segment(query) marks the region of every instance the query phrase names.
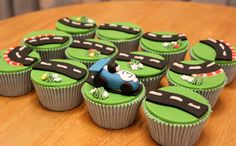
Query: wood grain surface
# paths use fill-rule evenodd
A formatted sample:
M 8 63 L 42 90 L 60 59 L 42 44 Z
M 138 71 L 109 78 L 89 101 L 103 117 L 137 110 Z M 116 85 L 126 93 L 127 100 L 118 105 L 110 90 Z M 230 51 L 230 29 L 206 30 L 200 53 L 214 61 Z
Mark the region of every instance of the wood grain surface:
M 44 29 L 53 29 L 56 21 L 60 18 L 66 16 L 76 16 L 85 15 L 95 19 L 97 23 L 119 21 L 128 21 L 139 24 L 145 31 L 169 31 L 186 33 L 190 41 L 191 45 L 200 39 L 204 39 L 210 37 L 220 39 L 224 39 L 236 45 L 236 10 L 235 8 L 216 5 L 212 5 L 182 2 L 158 2 L 140 1 L 138 2 L 116 2 L 96 3 L 70 6 L 36 12 L 0 21 L 0 49 L 17 45 L 24 35 L 33 31 Z M 120 145 L 151 146 L 156 144 L 151 138 L 148 131 L 147 124 L 141 109 L 138 116 L 134 124 L 128 128 L 120 130 L 109 130 L 100 128 L 93 123 L 89 115 L 87 107 L 84 103 L 79 107 L 67 112 L 54 112 L 44 109 L 40 104 L 34 90 L 26 95 L 18 97 L 0 97 L 0 145 L 94 145 Z M 210 118 L 207 122 L 196 146 L 231 146 L 236 145 L 236 79 L 230 85 L 226 86 L 218 101 Z M 167 86 L 166 78 L 161 81 L 161 86 Z

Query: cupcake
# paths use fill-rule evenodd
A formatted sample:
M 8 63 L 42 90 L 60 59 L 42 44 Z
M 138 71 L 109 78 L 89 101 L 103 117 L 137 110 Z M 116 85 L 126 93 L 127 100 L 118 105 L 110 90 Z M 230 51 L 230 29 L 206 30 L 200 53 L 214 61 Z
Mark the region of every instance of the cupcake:
M 208 62 L 192 60 L 193 61 L 185 61 L 177 62 L 173 63 L 173 64 L 167 72 L 167 78 L 170 85 L 172 85 L 184 87 L 194 91 L 200 94 L 207 99 L 210 103 L 212 107 L 214 106 L 217 100 L 227 81 L 227 78 L 223 70 L 217 65 L 213 62 Z
M 34 32 L 28 34 L 25 36 L 23 41 L 22 42 L 24 45 L 32 49 L 40 54 L 42 60 L 58 59 L 62 59 L 66 57 L 65 56 L 64 52 L 67 47 L 72 43 L 72 37 L 68 34 L 67 33 L 55 30 L 43 30 Z
M 166 65 L 165 61 L 163 57 L 159 55 L 147 52 L 140 52 L 136 51 L 138 52 L 124 53 L 119 53 L 116 57 L 116 63 L 123 69 L 133 73 L 137 76 L 138 76 L 140 80 L 145 86 L 147 90 L 150 90 L 152 88 L 157 88 L 164 74 L 166 69 Z
M 133 73 L 120 69 L 118 65 L 109 59 L 101 59 L 92 66 L 90 67 L 91 75 L 88 79 L 86 83 L 82 86 L 82 93 L 88 107 L 90 115 L 95 123 L 99 126 L 104 128 L 113 129 L 119 129 L 127 127 L 133 123 L 136 117 L 139 110 L 140 105 L 145 95 L 145 88 L 139 81 Z
M 71 18 L 66 17 L 59 19 L 56 23 L 56 29 L 70 34 L 72 35 L 73 39 L 78 40 L 83 40 L 89 38 L 94 38 L 95 36 L 96 26 L 97 28 L 95 21 L 91 19 L 84 16 L 80 16 L 82 17 L 69 17 Z
M 170 86 L 168 87 L 164 87 L 157 90 L 152 90 L 147 93 L 147 98 L 144 100 L 143 105 L 144 112 L 148 122 L 148 125 L 151 137 L 159 144 L 165 146 L 190 146 L 194 145 L 200 136 L 201 132 L 206 121 L 209 117 L 211 112 L 211 107 L 208 101 L 199 94 L 185 88 L 179 87 Z
M 160 55 L 164 57 L 166 61 L 168 66 L 170 66 L 173 62 L 177 61 L 181 61 L 184 60 L 186 53 L 188 49 L 189 43 L 185 34 L 181 34 L 165 32 L 148 32 L 144 34 L 143 35 L 140 41 L 140 46 L 142 50 L 149 52 L 155 53 Z
M 104 58 L 110 58 L 114 57 L 117 53 L 118 51 L 115 45 L 107 41 L 101 40 L 91 39 L 90 39 L 83 40 L 74 40 L 72 44 L 66 49 L 65 53 L 67 58 L 70 59 L 84 63 L 87 67 L 89 67 L 97 61 Z
M 195 44 L 192 48 L 190 54 L 192 59 L 207 61 L 211 61 L 214 62 L 222 68 L 226 74 L 226 75 L 228 79 L 227 84 L 231 83 L 236 73 L 236 55 L 235 48 L 228 43 L 222 40 L 219 40 L 210 39 L 206 40 L 202 40 L 198 43 Z
M 24 46 L 16 46 L 18 47 L 13 47 L 6 49 L 0 51 L 0 95 L 3 96 L 20 96 L 25 94 L 29 92 L 34 88 L 30 79 L 30 73 L 32 69 L 32 68 L 36 63 L 40 61 L 40 57 L 39 54 L 32 49 Z
M 44 107 L 50 110 L 57 111 L 64 111 L 72 109 L 77 106 L 81 104 L 83 100 L 81 93 L 81 86 L 88 76 L 88 72 L 86 67 L 84 64 L 70 60 L 60 59 L 56 59 L 48 61 L 42 61 L 35 65 L 31 73 L 31 78 L 40 102 Z
M 139 43 L 139 39 L 140 39 L 143 32 L 141 28 L 138 26 L 129 22 L 118 22 L 114 23 L 106 24 L 101 24 L 98 28 L 96 32 L 97 37 L 100 39 L 106 40 L 111 42 L 115 44 L 121 53 L 122 52 L 128 52 L 135 51 L 138 49 Z

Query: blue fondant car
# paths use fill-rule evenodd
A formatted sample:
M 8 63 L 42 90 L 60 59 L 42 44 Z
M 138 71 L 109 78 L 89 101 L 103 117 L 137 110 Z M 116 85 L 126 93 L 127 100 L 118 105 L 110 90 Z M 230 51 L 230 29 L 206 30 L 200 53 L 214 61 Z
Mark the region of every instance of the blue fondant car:
M 119 65 L 118 65 L 113 61 L 112 62 L 110 58 L 105 59 L 102 59 L 98 61 L 88 69 L 95 75 L 91 77 L 93 78 L 93 84 L 98 87 L 101 86 L 102 86 L 105 88 L 110 89 L 114 91 L 120 92 L 123 94 L 129 95 L 134 93 L 138 91 L 141 87 L 141 85 L 137 77 L 132 73 L 125 70 L 121 70 Z

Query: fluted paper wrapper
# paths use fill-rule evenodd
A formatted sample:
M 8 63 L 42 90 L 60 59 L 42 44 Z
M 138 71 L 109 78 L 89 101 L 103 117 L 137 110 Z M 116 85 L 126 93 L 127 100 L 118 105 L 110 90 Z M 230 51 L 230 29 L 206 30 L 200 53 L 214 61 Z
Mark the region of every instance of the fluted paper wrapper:
M 169 68 L 174 62 L 183 61 L 185 58 L 188 48 L 185 48 L 185 49 L 178 52 L 172 53 L 163 53 L 151 51 L 147 49 L 141 47 L 141 49 L 147 52 L 155 53 L 156 54 L 160 55 L 165 58 L 166 64 Z
M 73 34 L 71 35 L 74 40 L 80 40 L 91 39 L 95 38 L 95 32 L 97 31 L 93 31 L 85 34 Z
M 66 87 L 57 87 L 59 88 L 53 87 L 45 87 L 38 85 L 35 83 L 33 83 L 37 94 L 40 102 L 44 107 L 50 110 L 57 111 L 64 111 L 72 109 L 78 106 L 82 103 L 83 99 L 81 92 L 81 84 L 83 83 L 77 83 L 77 84 Z
M 142 36 L 140 36 L 136 38 L 131 40 L 121 40 L 123 41 L 117 40 L 106 40 L 108 41 L 114 44 L 115 44 L 119 51 L 120 52 L 128 53 L 130 52 L 137 51 L 139 46 L 139 41 L 141 37 Z M 102 38 L 98 36 L 96 36 L 100 39 L 104 39 Z
M 119 129 L 127 127 L 132 124 L 137 116 L 142 101 L 145 96 L 145 93 L 133 101 L 130 102 L 125 104 L 113 105 L 104 105 L 97 103 L 94 102 L 87 98 L 82 89 L 82 93 L 84 97 L 86 104 L 88 107 L 90 115 L 92 119 L 98 126 L 109 129 Z M 145 90 L 145 88 L 143 85 L 143 90 Z
M 14 73 L 0 73 L 0 95 L 3 96 L 20 96 L 25 94 L 31 91 L 33 88 L 32 81 L 31 83 L 30 77 L 31 69 L 29 69 L 27 70 Z
M 157 118 L 152 115 L 145 107 L 145 102 L 144 100 L 143 105 L 144 113 L 148 123 L 148 126 L 151 137 L 159 144 L 165 146 L 190 146 L 194 145 L 199 138 L 202 131 L 204 125 L 206 121 L 209 117 L 211 112 L 202 119 L 195 123 L 191 124 L 173 124 L 164 122 Z
M 140 78 L 140 81 L 145 85 L 146 91 L 150 91 L 152 89 L 157 89 L 159 86 L 159 84 L 161 80 L 164 75 L 164 73 L 161 74 L 157 76 L 145 78 Z
M 64 47 L 62 48 L 54 49 L 50 49 L 43 51 L 42 51 L 35 49 L 36 52 L 40 54 L 41 60 L 45 60 L 56 59 L 63 59 L 67 58 L 65 56 L 65 49 L 68 47 Z
M 225 83 L 218 87 L 211 89 L 204 89 L 206 90 L 200 89 L 193 89 L 182 86 L 180 87 L 183 87 L 191 90 L 202 95 L 202 96 L 208 100 L 211 105 L 212 109 L 216 103 L 218 99 L 226 84 L 227 80 L 226 78 Z M 168 75 L 167 73 L 167 78 L 169 85 L 174 86 L 179 86 L 181 85 L 178 85 L 172 81 L 171 80 Z
M 230 84 L 233 80 L 236 74 L 236 63 L 228 64 L 219 64 L 215 63 L 218 65 L 223 69 L 227 77 L 227 85 Z M 190 52 L 191 59 L 194 60 L 201 60 L 196 57 Z

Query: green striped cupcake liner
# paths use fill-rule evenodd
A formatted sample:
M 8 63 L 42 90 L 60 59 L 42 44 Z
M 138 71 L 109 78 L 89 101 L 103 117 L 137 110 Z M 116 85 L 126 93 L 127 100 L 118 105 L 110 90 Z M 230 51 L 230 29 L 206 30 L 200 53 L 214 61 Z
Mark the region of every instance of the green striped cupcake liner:
M 119 129 L 124 128 L 129 126 L 133 123 L 137 116 L 141 103 L 145 96 L 145 92 L 137 98 L 134 100 L 128 103 L 121 104 L 115 105 L 105 105 L 94 102 L 87 98 L 83 90 L 83 86 L 82 89 L 82 94 L 85 100 L 87 106 L 89 110 L 90 115 L 94 123 L 101 127 L 109 129 Z M 145 90 L 145 88 L 143 85 L 143 90 Z
M 20 96 L 25 94 L 33 90 L 33 86 L 31 81 L 30 78 L 31 69 L 28 69 L 23 71 L 12 73 L 0 73 L 0 95 L 3 96 Z
M 165 122 L 151 114 L 145 106 L 145 98 L 142 105 L 142 106 L 146 119 L 147 119 L 149 131 L 152 138 L 155 142 L 161 145 L 166 146 L 191 146 L 195 144 L 199 138 L 202 131 L 204 125 L 206 121 L 209 117 L 211 113 L 211 110 L 204 117 L 197 122 L 189 124 L 177 124 L 169 123 Z M 211 108 L 209 105 L 209 109 L 211 109 Z

